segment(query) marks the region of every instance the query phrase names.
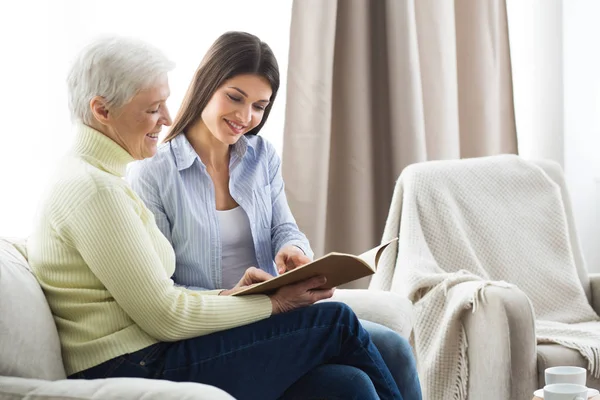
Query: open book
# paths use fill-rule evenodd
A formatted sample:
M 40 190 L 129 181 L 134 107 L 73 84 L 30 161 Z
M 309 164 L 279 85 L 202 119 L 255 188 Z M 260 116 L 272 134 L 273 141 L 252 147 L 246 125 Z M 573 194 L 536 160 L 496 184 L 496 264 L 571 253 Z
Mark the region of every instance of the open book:
M 321 288 L 326 289 L 334 287 L 374 274 L 380 257 L 384 249 L 390 244 L 399 239 L 395 238 L 372 249 L 358 256 L 342 253 L 337 253 L 333 252 L 295 269 L 287 272 L 267 281 L 253 285 L 244 290 L 234 293 L 233 296 L 237 296 L 255 294 L 268 294 L 283 286 L 299 282 L 318 275 L 324 275 L 327 279 L 327 283 Z

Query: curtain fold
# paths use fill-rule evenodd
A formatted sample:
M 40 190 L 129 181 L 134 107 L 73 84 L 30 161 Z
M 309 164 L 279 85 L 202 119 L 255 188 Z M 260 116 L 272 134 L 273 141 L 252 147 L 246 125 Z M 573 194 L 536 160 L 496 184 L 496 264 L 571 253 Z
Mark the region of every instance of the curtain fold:
M 293 4 L 291 29 L 283 155 L 283 172 L 288 200 L 300 227 L 307 235 L 317 256 L 332 251 L 359 253 L 379 244 L 396 179 L 406 165 L 427 160 L 460 158 L 517 152 L 505 0 L 478 1 L 396 0 L 295 0 Z

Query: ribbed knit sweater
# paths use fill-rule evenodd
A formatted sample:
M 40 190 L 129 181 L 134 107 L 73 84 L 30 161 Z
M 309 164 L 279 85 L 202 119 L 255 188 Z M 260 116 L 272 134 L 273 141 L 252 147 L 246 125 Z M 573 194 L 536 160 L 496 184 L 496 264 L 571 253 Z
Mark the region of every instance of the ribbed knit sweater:
M 62 346 L 63 359 L 68 376 L 124 354 L 134 352 L 160 341 L 176 341 L 195 337 L 247 324 L 269 317 L 273 308 L 268 296 L 218 296 L 218 291 L 193 291 L 174 286 L 171 277 L 175 269 L 175 256 L 172 248 L 155 223 L 153 215 L 123 179 L 126 167 L 133 159 L 123 148 L 103 134 L 85 125 L 79 125 L 74 148 L 60 164 L 55 177 L 41 202 L 33 233 L 28 241 L 29 261 L 43 289 L 55 319 Z

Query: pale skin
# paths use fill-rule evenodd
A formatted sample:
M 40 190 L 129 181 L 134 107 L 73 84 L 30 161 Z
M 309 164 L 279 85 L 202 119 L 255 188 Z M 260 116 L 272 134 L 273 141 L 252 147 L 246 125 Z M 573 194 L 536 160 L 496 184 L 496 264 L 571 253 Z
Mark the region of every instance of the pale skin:
M 134 159 L 139 160 L 153 156 L 157 151 L 158 136 L 163 126 L 170 126 L 172 121 L 166 105 L 166 101 L 170 94 L 167 75 L 156 80 L 155 84 L 138 92 L 130 101 L 121 107 L 117 108 L 110 107 L 102 96 L 95 96 L 89 103 L 95 120 L 90 124 L 93 128 L 103 133 L 118 144 L 130 154 Z
M 267 81 L 254 75 L 241 75 L 232 79 L 219 88 L 203 112 L 200 119 L 188 132 L 190 142 L 197 152 L 206 166 L 215 186 L 217 209 L 222 210 L 232 209 L 238 206 L 229 192 L 229 145 L 234 144 L 246 132 L 257 126 L 262 119 L 263 112 L 271 95 L 271 88 Z M 167 76 L 163 75 L 152 85 L 139 91 L 129 102 L 118 108 L 111 107 L 102 96 L 96 96 L 89 102 L 94 119 L 89 125 L 104 134 L 122 147 L 136 160 L 152 157 L 157 152 L 158 136 L 163 126 L 170 126 L 172 121 L 165 102 L 170 94 Z M 316 289 L 326 283 L 325 277 L 315 277 L 299 283 L 283 287 L 270 296 L 273 314 L 285 312 L 312 304 L 317 301 L 332 297 L 333 289 Z M 254 267 L 247 269 L 243 277 L 234 288 L 221 292 L 222 295 L 232 294 L 250 285 L 271 279 L 271 275 Z M 276 255 L 283 265 L 296 267 L 307 262 L 295 252 L 298 248 L 288 249 L 284 248 Z
M 203 111 L 199 120 L 188 129 L 187 134 L 188 139 L 205 165 L 214 185 L 217 210 L 228 210 L 239 206 L 229 192 L 229 146 L 236 143 L 242 135 L 255 128 L 262 120 L 264 109 L 269 103 L 272 92 L 269 82 L 262 77 L 254 75 L 238 75 L 227 81 L 217 90 Z M 275 257 L 275 262 L 280 274 L 312 261 L 297 246 L 284 246 Z
M 230 159 L 229 146 L 233 145 L 246 133 L 258 126 L 262 120 L 265 108 L 269 103 L 272 93 L 270 83 L 263 77 L 249 74 L 236 76 L 228 80 L 216 90 L 201 114 L 200 119 L 187 129 L 187 137 L 193 147 L 206 167 L 215 189 L 216 210 L 228 210 L 239 206 L 229 192 L 229 165 Z M 296 297 L 296 293 L 286 293 L 291 290 L 302 292 L 306 302 L 302 305 L 308 305 L 322 299 L 331 297 L 333 290 L 316 289 L 324 284 L 323 277 L 317 277 L 295 285 L 280 289 L 281 296 L 275 296 L 279 308 L 289 310 L 292 305 L 286 305 L 286 299 Z M 310 262 L 310 260 L 298 247 L 285 245 L 276 255 L 275 260 L 279 274 Z M 246 272 L 241 281 L 233 289 L 222 291 L 223 295 L 232 294 L 247 286 L 273 278 L 270 274 L 251 266 Z

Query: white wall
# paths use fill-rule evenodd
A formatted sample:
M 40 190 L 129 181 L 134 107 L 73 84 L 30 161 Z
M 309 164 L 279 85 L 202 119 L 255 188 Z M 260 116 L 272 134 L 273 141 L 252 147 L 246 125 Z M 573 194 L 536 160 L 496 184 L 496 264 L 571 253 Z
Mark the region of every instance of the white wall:
M 600 37 L 600 0 L 507 0 L 517 128 L 520 154 L 526 158 L 546 158 L 555 160 L 563 165 L 573 204 L 576 223 L 584 255 L 590 271 L 600 273 L 600 53 L 598 41 Z
M 511 58 L 513 72 L 515 114 L 518 136 L 519 154 L 529 159 L 553 159 L 564 165 L 563 127 L 563 53 L 562 0 L 507 0 L 507 5 Z
M 241 30 L 254 33 L 271 46 L 279 62 L 282 84 L 268 122 L 260 133 L 272 142 L 280 154 L 282 149 L 285 100 L 285 93 L 292 0 L 198 0 L 194 1 L 180 0 L 104 0 L 100 2 L 73 0 L 20 0 L 0 2 L 0 89 L 0 109 L 2 135 L 0 145 L 0 236 L 26 236 L 30 231 L 38 199 L 45 182 L 57 160 L 67 149 L 72 138 L 67 106 L 65 80 L 70 61 L 81 47 L 98 35 L 109 33 L 135 36 L 153 43 L 164 51 L 178 66 L 170 75 L 171 96 L 168 105 L 174 115 L 195 70 L 206 50 L 219 35 L 229 30 Z
M 565 143 L 564 154 L 566 178 L 571 192 L 577 225 L 579 230 L 583 249 L 590 271 L 600 272 L 600 183 L 599 179 L 600 175 L 600 0 L 568 0 L 563 2 L 564 84 L 564 115 Z

